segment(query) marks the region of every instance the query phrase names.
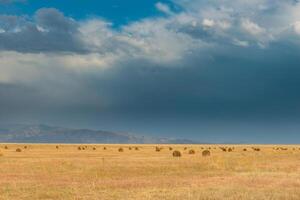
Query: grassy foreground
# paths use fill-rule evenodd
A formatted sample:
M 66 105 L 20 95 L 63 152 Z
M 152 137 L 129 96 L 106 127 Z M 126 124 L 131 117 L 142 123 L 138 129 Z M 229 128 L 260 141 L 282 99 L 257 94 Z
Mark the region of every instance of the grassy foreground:
M 251 200 L 269 199 L 274 200 L 290 199 L 300 200 L 300 149 L 296 146 L 260 146 L 256 145 L 242 146 L 235 146 L 232 152 L 224 151 L 218 147 L 222 145 L 113 145 L 66 145 L 0 144 L 0 200 L 38 200 L 42 199 L 69 200 L 87 200 L 138 199 L 195 200 L 217 200 L 221 199 L 238 200 L 242 199 Z M 172 157 L 173 150 L 178 150 L 182 153 L 182 157 Z M 211 155 L 203 158 L 202 153 L 206 148 L 210 151 Z M 191 149 L 195 150 L 195 154 L 188 154 Z M 156 146 L 164 148 L 156 152 Z M 259 148 L 259 151 L 254 151 L 251 147 Z M 21 152 L 16 152 L 16 148 L 20 148 Z M 120 146 L 124 151 L 119 153 Z

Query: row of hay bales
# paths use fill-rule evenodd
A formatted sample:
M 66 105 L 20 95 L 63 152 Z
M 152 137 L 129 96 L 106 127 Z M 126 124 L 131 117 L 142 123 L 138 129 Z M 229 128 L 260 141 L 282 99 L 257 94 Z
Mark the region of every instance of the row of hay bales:
M 221 147 L 223 146 L 219 147 L 218 148 L 224 152 L 233 152 L 235 149 L 235 147 Z M 256 147 L 250 147 L 247 149 L 248 148 L 244 148 L 241 150 L 245 152 L 252 149 L 253 151 L 257 151 L 257 152 L 261 151 L 261 149 Z M 204 152 L 209 152 L 209 156 L 210 155 L 210 151 L 209 150 L 213 149 L 217 149 L 217 147 L 199 147 L 203 150 L 204 150 L 203 153 L 205 154 Z M 284 147 L 273 147 L 273 150 L 281 151 L 285 151 L 289 150 L 288 148 Z M 188 150 L 188 154 L 194 154 L 196 153 L 194 149 L 189 149 L 189 151 L 187 147 L 184 147 L 184 151 Z M 86 146 L 78 146 L 77 149 L 80 150 L 86 150 L 90 147 L 85 145 Z M 156 153 L 157 152 L 159 152 L 163 150 L 165 148 L 157 146 L 155 148 Z M 129 151 L 130 150 L 134 150 L 138 151 L 139 149 L 139 147 L 127 147 Z M 178 153 L 180 151 L 174 151 L 173 153 L 178 156 L 174 156 L 176 157 L 180 157 L 182 152 Z M 120 152 L 124 152 L 125 148 L 126 147 L 121 147 L 117 149 Z M 21 149 L 20 147 L 15 150 L 17 152 L 22 152 L 22 148 Z M 173 151 L 173 147 L 169 147 L 167 148 L 171 151 Z M 23 146 L 23 149 L 28 149 L 28 146 L 24 145 L 26 146 Z M 92 150 L 97 150 L 97 148 L 95 147 L 91 147 Z M 54 147 L 57 149 L 61 148 L 57 145 Z M 9 149 L 8 146 L 4 146 L 4 149 Z M 108 147 L 103 147 L 103 150 L 106 150 L 107 148 Z M 297 150 L 296 148 L 292 148 L 292 150 Z
M 275 146 L 273 149 L 278 151 L 282 150 L 280 151 L 285 151 L 290 150 L 288 148 L 284 147 L 279 147 L 275 148 Z M 296 150 L 296 148 L 292 148 L 292 150 Z M 300 148 L 299 149 L 300 151 Z
M 87 150 L 88 148 L 88 146 L 79 146 L 76 148 L 80 151 L 83 150 Z M 91 149 L 95 151 L 96 150 L 98 149 L 95 147 L 91 147 Z M 103 150 L 106 150 L 106 147 L 103 147 Z M 56 148 L 58 149 L 57 146 Z
M 136 151 L 140 150 L 139 149 L 139 147 L 128 147 L 128 148 L 130 151 L 134 149 Z M 119 153 L 120 152 L 124 152 L 124 148 L 123 147 L 119 147 L 121 148 L 118 148 Z
M 133 150 L 138 151 L 139 149 L 139 147 L 128 147 L 128 150 Z M 78 150 L 85 150 L 89 147 L 85 146 L 80 146 L 79 145 Z M 119 148 L 118 149 L 119 152 L 124 152 L 125 148 L 121 147 Z M 92 147 L 93 150 L 97 150 L 97 148 L 96 147 Z M 103 147 L 103 150 L 107 150 L 107 147 Z
M 181 157 L 182 155 L 182 153 L 180 151 L 176 150 L 175 151 L 174 150 L 172 154 L 173 156 L 174 157 Z M 211 155 L 211 152 L 208 150 L 204 150 L 203 152 L 202 150 L 202 155 L 203 157 L 207 157 Z M 190 151 L 189 149 L 189 154 L 195 154 L 196 153 L 195 150 L 191 149 Z

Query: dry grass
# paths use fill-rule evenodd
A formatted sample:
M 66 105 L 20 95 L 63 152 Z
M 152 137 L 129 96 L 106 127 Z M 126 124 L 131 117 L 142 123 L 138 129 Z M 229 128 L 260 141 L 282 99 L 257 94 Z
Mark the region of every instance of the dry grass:
M 220 146 L 212 145 L 188 145 L 189 149 L 197 152 L 210 151 L 210 156 L 206 158 L 200 155 L 190 156 L 188 151 L 181 151 L 181 157 L 177 159 L 173 158 L 172 152 L 168 151 L 154 152 L 156 145 L 131 145 L 138 147 L 140 151 L 126 151 L 119 153 L 118 148 L 127 149 L 128 145 L 106 145 L 107 151 L 93 151 L 93 147 L 103 150 L 105 145 L 67 145 L 59 144 L 59 150 L 55 149 L 56 145 L 28 145 L 28 150 L 23 150 L 24 145 L 9 144 L 3 144 L 1 150 L 3 155 L 0 159 L 0 200 L 103 200 L 121 200 L 141 199 L 154 200 L 158 199 L 169 200 L 224 200 L 296 200 L 300 199 L 300 146 L 254 146 L 261 151 L 252 150 L 252 146 L 244 145 L 230 146 L 224 145 Z M 172 145 L 173 149 L 183 150 L 185 146 L 181 145 Z M 222 148 L 234 150 L 230 153 L 224 152 Z M 77 147 L 84 147 L 87 151 L 78 151 Z M 22 153 L 16 153 L 17 148 L 22 149 Z M 158 148 L 169 148 L 170 145 L 166 146 L 162 145 Z M 3 148 L 7 145 L 8 149 Z

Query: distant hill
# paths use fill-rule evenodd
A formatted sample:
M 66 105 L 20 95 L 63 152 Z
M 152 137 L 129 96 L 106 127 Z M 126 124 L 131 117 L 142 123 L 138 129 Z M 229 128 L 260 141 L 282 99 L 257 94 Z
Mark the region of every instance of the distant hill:
M 84 129 L 76 129 L 59 127 L 44 125 L 0 125 L 0 142 L 5 143 L 5 142 L 14 143 L 88 143 L 95 143 L 118 144 L 145 144 L 149 143 L 164 144 L 192 144 L 197 142 L 191 140 L 183 139 L 161 138 L 146 137 L 142 136 L 137 136 L 132 134 L 118 133 L 107 131 Z

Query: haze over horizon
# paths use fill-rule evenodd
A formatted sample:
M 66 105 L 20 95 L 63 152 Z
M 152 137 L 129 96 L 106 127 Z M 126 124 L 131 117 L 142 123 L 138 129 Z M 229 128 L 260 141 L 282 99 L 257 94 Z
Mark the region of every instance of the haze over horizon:
M 184 138 L 213 143 L 227 142 L 264 143 L 300 143 L 300 3 L 296 0 L 255 0 L 251 1 L 237 0 L 212 1 L 192 0 L 133 0 L 129 1 L 119 0 L 86 1 L 58 0 L 47 1 L 19 0 L 0 0 L 0 123 L 45 124 L 67 127 L 129 132 L 150 136 Z

